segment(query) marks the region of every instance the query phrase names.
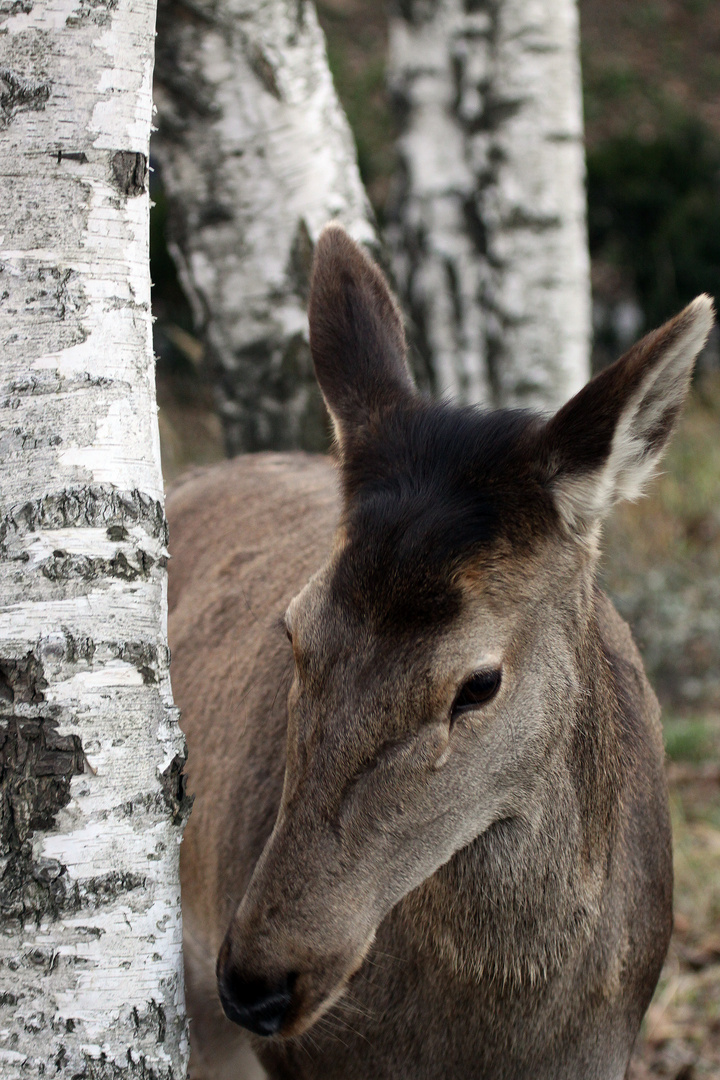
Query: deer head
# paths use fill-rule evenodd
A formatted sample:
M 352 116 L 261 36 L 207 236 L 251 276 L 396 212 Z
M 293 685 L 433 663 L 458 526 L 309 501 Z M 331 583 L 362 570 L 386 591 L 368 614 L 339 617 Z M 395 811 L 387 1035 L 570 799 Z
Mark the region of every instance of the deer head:
M 637 495 L 659 460 L 689 386 L 693 361 L 712 324 L 712 303 L 703 296 L 594 379 L 552 418 L 518 411 L 487 412 L 430 402 L 416 392 L 408 371 L 401 316 L 380 272 L 339 227 L 330 226 L 318 240 L 310 301 L 311 346 L 317 377 L 335 427 L 343 508 L 330 558 L 291 603 L 284 617 L 295 660 L 295 676 L 288 702 L 287 764 L 282 801 L 276 824 L 224 939 L 217 966 L 221 998 L 228 1016 L 259 1034 L 296 1035 L 338 999 L 366 955 L 387 912 L 467 845 L 501 822 L 521 822 L 532 832 L 553 800 L 564 805 L 569 847 L 589 831 L 573 786 L 570 741 L 582 699 L 592 692 L 587 627 L 593 608 L 594 567 L 600 523 L 616 501 Z M 606 790 L 596 810 L 613 798 Z

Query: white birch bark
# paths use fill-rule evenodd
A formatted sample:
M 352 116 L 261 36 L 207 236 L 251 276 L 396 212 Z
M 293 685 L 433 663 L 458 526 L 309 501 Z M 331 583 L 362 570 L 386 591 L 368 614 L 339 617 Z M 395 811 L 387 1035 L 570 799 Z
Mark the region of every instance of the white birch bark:
M 389 232 L 400 290 L 418 329 L 419 343 L 440 392 L 465 401 L 553 409 L 578 389 L 588 377 L 590 345 L 589 264 L 585 229 L 584 168 L 576 0 L 408 0 L 390 26 L 390 79 L 406 117 L 399 145 L 404 177 L 399 187 L 394 227 Z
M 326 445 L 324 414 L 312 371 L 307 334 L 306 299 L 313 244 L 321 227 L 331 218 L 339 219 L 356 239 L 372 246 L 375 240 L 372 216 L 358 171 L 353 140 L 332 83 L 322 34 L 313 5 L 306 0 L 159 0 L 155 90 L 158 131 L 152 142 L 153 161 L 158 163 L 170 207 L 174 255 L 204 343 L 229 452 L 299 446 L 318 450 Z
M 0 46 L 2 185 L 0 208 L 0 840 L 0 1075 L 5 1079 L 43 1076 L 174 1080 L 185 1075 L 186 1049 L 182 984 L 178 862 L 180 825 L 185 809 L 179 772 L 183 749 L 169 683 L 166 637 L 166 538 L 151 343 L 146 171 L 151 114 L 154 0 L 31 0 L 2 6 Z

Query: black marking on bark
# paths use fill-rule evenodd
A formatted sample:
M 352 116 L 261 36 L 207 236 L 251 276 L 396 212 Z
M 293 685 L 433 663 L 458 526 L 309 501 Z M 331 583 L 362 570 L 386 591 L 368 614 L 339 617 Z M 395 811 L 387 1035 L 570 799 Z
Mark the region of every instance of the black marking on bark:
M 79 389 L 100 388 L 118 385 L 116 381 L 106 377 L 93 375 L 87 372 L 66 377 L 53 372 L 46 372 L 13 381 L 8 386 L 8 396 L 0 401 L 0 407 L 11 408 L 19 408 L 23 397 L 48 395 L 52 396 L 73 391 Z
M 475 134 L 481 132 L 496 132 L 522 110 L 524 104 L 522 100 L 500 101 L 487 94 L 484 101 L 482 110 L 476 115 L 468 119 L 463 126 L 468 134 Z
M 488 238 L 487 229 L 478 211 L 476 197 L 474 193 L 463 200 L 463 214 L 468 234 L 473 241 L 478 254 L 486 256 L 488 252 Z
M 66 914 L 72 914 L 114 902 L 121 895 L 146 888 L 146 879 L 142 874 L 114 871 L 78 882 L 70 879 L 65 866 L 55 860 L 42 860 L 33 862 L 31 858 L 27 866 L 30 877 L 23 890 L 18 891 L 15 909 L 8 909 L 8 913 L 24 922 L 29 920 L 56 919 Z M 96 927 L 86 928 L 86 935 L 100 932 Z M 82 962 L 82 958 L 74 957 L 65 960 L 74 963 Z M 2 911 L 2 892 L 3 880 L 0 884 L 0 911 Z
M 6 68 L 0 68 L 0 128 L 8 126 L 18 112 L 43 110 L 50 96 L 51 82 L 32 82 L 23 78 Z
M 4 0 L 0 5 L 0 19 L 4 20 L 17 14 L 29 14 L 33 9 L 33 0 Z
M 275 69 L 269 58 L 259 45 L 253 43 L 248 50 L 248 60 L 251 68 L 267 91 L 278 100 L 282 101 L 282 94 L 277 81 Z
M 453 87 L 453 94 L 450 109 L 452 114 L 459 115 L 462 98 L 465 69 L 465 64 L 463 58 L 456 54 L 451 54 L 450 60 L 451 70 L 451 76 Z
M 129 535 L 126 529 L 122 526 L 110 526 L 107 530 L 108 539 L 113 542 L 121 542 L 128 539 Z
M 522 229 L 537 233 L 543 233 L 550 230 L 559 228 L 562 223 L 558 215 L 548 215 L 534 214 L 526 209 L 516 207 L 503 223 L 506 229 Z
M 454 261 L 450 258 L 444 259 L 444 266 L 449 294 L 451 300 L 456 336 L 462 325 L 463 316 L 462 303 L 457 271 Z
M 42 641 L 43 655 L 57 662 L 68 664 L 85 663 L 90 667 L 98 654 L 100 665 L 110 660 L 120 660 L 134 666 L 142 676 L 145 685 L 152 686 L 157 684 L 160 671 L 168 668 L 170 656 L 168 647 L 147 641 L 116 641 L 96 643 L 93 639 L 75 637 L 64 626 L 61 633 L 50 641 Z
M 157 1019 L 158 1033 L 158 1042 L 162 1044 L 165 1040 L 167 1029 L 167 1020 L 165 1011 L 162 1004 L 157 1003 L 153 1000 L 152 1005 L 154 1006 Z
M 4 917 L 18 918 L 22 921 L 34 914 L 38 920 L 54 906 L 51 900 L 65 869 L 53 860 L 33 861 L 31 840 L 35 830 L 51 828 L 57 814 L 70 800 L 71 777 L 83 773 L 85 756 L 80 739 L 77 735 L 58 735 L 56 720 L 44 715 L 33 717 L 11 715 L 0 719 L 0 850 L 8 856 L 0 881 L 0 911 Z
M 135 197 L 145 192 L 147 179 L 147 155 L 130 151 L 117 151 L 113 156 L 111 161 L 114 186 L 126 197 Z
M 96 904 L 111 902 L 120 894 L 144 889 L 146 885 L 146 879 L 143 875 L 129 872 L 112 871 L 105 874 L 84 881 L 78 892 L 83 900 L 83 905 L 89 898 Z
M 312 364 L 308 342 L 301 332 L 288 337 L 266 335 L 232 351 L 232 365 L 208 342 L 207 361 L 217 386 L 217 401 L 223 424 L 228 454 L 263 450 L 271 446 L 281 449 L 291 449 L 299 445 L 314 452 L 327 451 L 329 440 L 322 400 L 316 381 L 312 376 Z
M 66 627 L 62 627 L 62 639 L 53 641 L 51 647 L 45 646 L 49 655 L 54 655 L 55 659 L 71 663 L 76 663 L 80 660 L 91 664 L 96 650 L 95 642 L 90 638 L 75 637 Z
M 185 46 L 185 36 L 182 32 L 184 18 L 178 18 L 178 4 L 172 0 L 158 3 L 158 14 L 155 71 L 155 82 L 164 88 L 172 101 L 171 108 L 163 110 L 159 117 L 159 130 L 161 134 L 176 134 L 186 129 L 188 115 L 205 119 L 213 119 L 222 113 L 215 101 L 215 89 L 203 76 L 192 54 L 188 55 Z M 216 21 L 208 15 L 207 21 L 213 25 Z M 188 9 L 188 5 L 185 1 L 181 7 Z M 193 14 L 198 14 L 193 6 Z
M 39 435 L 29 431 L 25 431 L 22 427 L 18 426 L 8 431 L 0 443 L 0 453 L 9 455 L 13 452 L 19 451 L 22 453 L 47 447 L 53 447 L 62 444 L 62 437 L 55 433 Z
M 2 795 L 0 826 L 1 848 L 18 852 L 35 830 L 51 828 L 58 811 L 70 801 L 70 778 L 83 773 L 85 756 L 79 736 L 58 734 L 56 720 L 46 716 L 30 718 L 13 715 L 0 721 L 0 791 Z
M 98 557 L 71 554 L 63 550 L 55 550 L 51 557 L 42 563 L 40 567 L 41 573 L 49 580 L 55 582 L 76 580 L 93 581 L 107 577 L 130 581 L 148 577 L 157 560 L 141 549 L 134 552 L 135 563 L 123 552 L 117 552 L 112 558 Z
M 165 804 L 171 812 L 173 825 L 184 825 L 188 818 L 194 799 L 187 791 L 187 783 L 184 768 L 187 758 L 187 749 L 181 754 L 175 755 L 169 765 L 160 775 L 161 785 Z
M 57 164 L 60 164 L 64 160 L 72 161 L 80 163 L 87 163 L 88 159 L 86 155 L 83 151 L 63 151 L 62 149 L 58 149 L 57 154 Z
M 135 526 L 141 526 L 148 535 L 167 544 L 167 527 L 162 503 L 135 489 L 119 491 L 108 485 L 92 485 L 87 487 L 69 488 L 35 500 L 13 506 L 0 521 L 0 559 L 5 554 L 3 548 L 11 536 L 40 530 L 74 527 L 106 528 L 117 527 L 127 530 Z
M 164 1043 L 167 1031 L 167 1018 L 164 1006 L 152 998 L 141 1015 L 135 1005 L 131 1012 L 131 1018 L 135 1030 L 139 1033 L 144 1032 L 159 1043 Z
M 66 25 L 70 27 L 76 27 L 90 23 L 100 26 L 107 25 L 111 19 L 111 14 L 118 6 L 118 0 L 80 0 L 79 5 L 66 19 Z
M 398 7 L 400 15 L 411 25 L 419 26 L 428 21 L 433 17 L 435 10 L 435 5 L 431 3 L 417 2 L 414 0 L 398 0 Z
M 119 296 L 115 296 L 107 299 L 105 307 L 106 310 L 121 310 L 144 311 L 148 311 L 148 304 L 144 302 L 138 302 L 134 300 L 125 298 Z
M 230 222 L 234 220 L 234 212 L 232 207 L 225 205 L 214 199 L 209 199 L 200 206 L 198 210 L 198 216 L 197 227 L 203 227 Z
M 27 277 L 22 295 L 18 295 L 16 302 L 26 317 L 54 318 L 64 322 L 69 314 L 79 316 L 87 309 L 87 298 L 77 271 L 56 267 L 41 266 Z M 39 384 L 47 382 L 50 377 L 57 379 L 57 375 L 43 373 L 37 376 L 15 381 L 14 386 L 32 385 L 35 380 Z M 73 327 L 73 343 L 85 341 L 89 333 L 81 327 Z
M 6 923 L 12 920 L 21 925 L 56 919 L 63 915 L 114 901 L 119 894 L 145 888 L 146 880 L 142 875 L 115 871 L 79 882 L 70 879 L 65 866 L 55 859 L 33 858 L 32 837 L 37 830 L 51 828 L 59 810 L 69 802 L 72 777 L 83 773 L 85 757 L 80 738 L 76 735 L 59 736 L 56 721 L 46 710 L 36 710 L 34 717 L 11 715 L 0 718 L 0 849 L 6 857 L 4 866 L 0 871 L 0 916 Z
M 158 680 L 158 671 L 161 666 L 166 667 L 169 663 L 169 650 L 163 646 L 158 646 L 150 642 L 142 641 L 113 643 L 111 649 L 118 659 L 133 665 L 141 675 L 145 685 L 155 685 Z
M 31 651 L 20 658 L 0 658 L 0 700 L 11 704 L 28 703 L 34 704 L 44 701 L 43 690 L 48 686 L 43 674 L 43 668 L 36 656 Z
M 504 355 L 504 348 L 501 336 L 495 331 L 490 329 L 486 322 L 485 347 L 486 369 L 491 395 L 491 400 L 495 402 L 502 400 L 501 395 L 502 385 L 501 387 L 500 372 Z
M 78 311 L 79 307 L 75 300 L 72 298 L 68 287 L 70 283 L 77 275 L 75 271 L 71 270 L 66 270 L 62 271 L 58 269 L 53 271 L 53 276 L 56 280 L 56 286 L 53 294 L 57 317 L 64 320 L 69 306 L 74 313 Z
M 119 1065 L 107 1058 L 103 1051 L 98 1058 L 83 1054 L 82 1066 L 73 1073 L 72 1080 L 181 1080 L 180 1075 L 172 1065 L 158 1068 L 148 1064 L 144 1056 L 139 1057 L 135 1048 L 128 1047 L 127 1064 Z
M 40 703 L 44 700 L 41 692 L 47 685 L 42 664 L 83 664 L 91 666 L 99 654 L 101 664 L 111 660 L 120 660 L 133 665 L 142 675 L 147 686 L 157 684 L 159 670 L 169 667 L 170 655 L 168 647 L 149 641 L 114 641 L 97 643 L 90 637 L 76 637 L 65 627 L 61 627 L 61 632 L 42 640 L 39 647 L 42 658 L 38 661 L 28 655 L 20 660 L 3 658 L 0 662 L 2 670 L 6 671 L 4 699 L 14 704 L 27 702 Z M 22 672 L 30 672 L 17 677 L 9 672 L 14 665 Z M 16 687 L 21 686 L 18 697 L 11 701 L 8 686 L 14 694 Z M 0 696 L 0 720 L 3 715 L 2 700 Z

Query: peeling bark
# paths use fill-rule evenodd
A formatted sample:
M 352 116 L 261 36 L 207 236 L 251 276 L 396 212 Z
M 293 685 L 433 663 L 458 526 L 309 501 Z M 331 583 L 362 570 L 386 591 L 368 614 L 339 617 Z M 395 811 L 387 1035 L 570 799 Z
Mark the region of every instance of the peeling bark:
M 173 252 L 205 349 L 229 452 L 275 448 L 323 449 L 328 441 L 324 412 L 312 372 L 305 310 L 313 244 L 321 227 L 332 217 L 340 220 L 355 238 L 372 246 L 376 240 L 370 211 L 359 176 L 352 137 L 333 88 L 322 35 L 312 4 L 305 0 L 159 0 L 155 89 L 158 131 L 152 142 L 153 162 L 158 165 L 169 205 Z
M 589 272 L 585 225 L 583 148 L 576 0 L 404 0 L 390 27 L 390 79 L 405 123 L 399 146 L 402 168 L 392 227 L 388 230 L 401 294 L 417 328 L 419 347 L 439 392 L 469 402 L 554 409 L 584 384 L 589 374 L 590 317 Z
M 5 165 L 0 210 L 0 600 L 0 1032 L 0 1072 L 4 1080 L 50 1074 L 86 1078 L 181 1080 L 186 1068 L 177 846 L 188 807 L 181 774 L 184 750 L 171 693 L 166 635 L 166 536 L 151 347 L 147 171 L 155 11 L 153 0 L 24 0 L 0 7 L 0 138 Z

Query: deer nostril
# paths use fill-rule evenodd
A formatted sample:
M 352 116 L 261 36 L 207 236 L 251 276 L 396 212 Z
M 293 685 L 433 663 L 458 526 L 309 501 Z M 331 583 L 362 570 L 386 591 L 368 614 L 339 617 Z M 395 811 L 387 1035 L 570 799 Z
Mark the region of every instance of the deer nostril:
M 258 979 L 245 979 L 236 971 L 231 970 L 219 978 L 218 983 L 219 996 L 226 1016 L 232 1021 L 259 1035 L 270 1036 L 279 1032 L 290 1006 L 296 975 L 290 974 L 273 985 Z

